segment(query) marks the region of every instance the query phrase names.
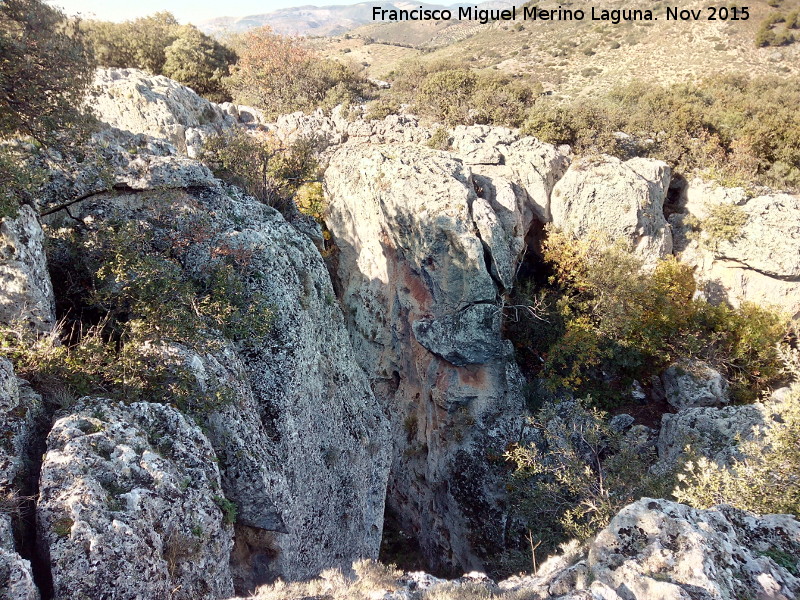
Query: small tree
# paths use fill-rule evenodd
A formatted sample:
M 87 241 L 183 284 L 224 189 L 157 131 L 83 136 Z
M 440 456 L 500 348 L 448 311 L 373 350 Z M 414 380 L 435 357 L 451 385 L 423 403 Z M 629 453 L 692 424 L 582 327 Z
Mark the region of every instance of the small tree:
M 239 58 L 228 81 L 229 88 L 238 102 L 256 106 L 273 115 L 300 110 L 307 110 L 326 104 L 326 97 L 331 94 L 331 101 L 345 101 L 360 94 L 361 81 L 350 69 L 333 61 L 322 59 L 295 39 L 274 34 L 268 26 L 246 32 L 234 41 L 234 46 Z
M 206 35 L 193 26 L 189 25 L 180 28 L 176 39 L 166 49 L 162 74 L 191 87 L 199 94 L 215 102 L 229 101 L 231 97 L 223 85 L 223 79 L 229 75 L 229 65 L 235 61 L 235 53 L 212 38 Z
M 62 151 L 81 139 L 87 131 L 88 119 L 77 109 L 92 78 L 93 67 L 78 30 L 61 13 L 38 0 L 4 0 L 0 5 L 0 182 L 0 217 L 14 214 L 19 203 L 32 202 L 33 193 L 43 181 L 43 174 L 27 165 L 27 154 L 16 146 L 2 143 L 12 137 L 30 137 L 43 146 L 58 146 Z

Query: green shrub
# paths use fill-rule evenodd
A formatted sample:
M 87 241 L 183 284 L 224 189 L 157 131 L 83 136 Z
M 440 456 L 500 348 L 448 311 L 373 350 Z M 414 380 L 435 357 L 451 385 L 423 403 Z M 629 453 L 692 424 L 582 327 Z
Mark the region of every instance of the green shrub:
M 224 336 L 245 345 L 268 334 L 273 312 L 262 296 L 248 291 L 244 283 L 249 274 L 246 255 L 221 245 L 199 273 L 187 273 L 181 265 L 192 241 L 172 239 L 167 246 L 142 223 L 110 223 L 81 234 L 62 230 L 50 242 L 50 257 L 62 313 L 68 311 L 59 331 L 43 337 L 23 326 L 4 328 L 0 333 L 0 347 L 13 361 L 18 372 L 42 387 L 65 386 L 72 396 L 95 394 L 129 401 L 142 400 L 172 403 L 197 415 L 231 401 L 232 392 L 223 386 L 209 386 L 203 391 L 184 364 L 182 354 L 170 351 L 177 346 L 203 353 L 221 344 Z M 193 236 L 212 233 L 200 223 Z
M 537 433 L 538 443 L 514 445 L 505 455 L 514 467 L 511 483 L 511 502 L 514 515 L 523 522 L 541 546 L 541 555 L 546 556 L 556 550 L 559 544 L 570 539 L 586 540 L 608 524 L 611 518 L 624 506 L 644 496 L 664 497 L 669 489 L 669 476 L 655 477 L 647 471 L 656 458 L 654 450 L 634 447 L 625 441 L 623 436 L 609 428 L 605 414 L 590 407 L 591 401 L 573 401 L 543 407 L 529 423 Z
M 261 133 L 252 134 L 238 128 L 209 138 L 205 142 L 202 159 L 211 167 L 216 176 L 238 187 L 266 204 L 280 208 L 287 204 L 303 185 L 317 180 L 318 165 L 316 159 L 316 145 L 314 139 L 300 138 L 286 145 L 272 135 Z
M 780 377 L 782 368 L 779 346 L 787 331 L 787 321 L 776 313 L 747 303 L 735 309 L 723 305 L 715 306 L 694 297 L 695 283 L 691 268 L 671 258 L 660 261 L 651 272 L 642 272 L 642 263 L 621 244 L 612 244 L 598 236 L 579 241 L 551 229 L 544 247 L 544 257 L 553 274 L 544 287 L 521 286 L 512 304 L 540 307 L 539 319 L 522 319 L 507 324 L 508 333 L 534 377 L 542 377 L 553 392 L 565 390 L 578 395 L 590 394 L 600 403 L 615 404 L 634 380 L 648 381 L 677 359 L 691 357 L 707 361 L 722 371 L 732 383 L 735 395 L 742 400 L 752 400 L 762 388 Z
M 448 130 L 444 127 L 438 127 L 433 133 L 431 137 L 427 142 L 427 145 L 432 148 L 445 151 L 451 148 L 451 138 Z
M 722 243 L 733 243 L 742 235 L 742 231 L 748 220 L 747 214 L 739 205 L 729 204 L 718 204 L 709 209 L 707 217 L 696 225 L 700 232 L 700 242 L 711 251 L 717 251 Z

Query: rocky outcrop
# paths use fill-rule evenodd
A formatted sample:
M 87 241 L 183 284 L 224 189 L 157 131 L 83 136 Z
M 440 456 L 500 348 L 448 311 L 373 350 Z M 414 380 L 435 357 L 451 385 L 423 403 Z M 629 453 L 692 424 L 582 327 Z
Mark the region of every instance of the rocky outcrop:
M 0 324 L 20 324 L 42 332 L 51 330 L 55 324 L 55 308 L 51 280 L 48 272 L 44 248 L 44 237 L 41 227 L 33 210 L 28 206 L 21 206 L 17 215 L 13 218 L 4 218 L 0 224 Z
M 672 252 L 672 232 L 664 217 L 663 207 L 672 173 L 666 163 L 648 159 L 636 158 L 624 162 L 608 156 L 577 158 L 553 189 L 550 209 L 555 226 L 579 238 L 595 234 L 606 236 L 612 241 L 619 240 L 628 245 L 649 265 Z
M 502 454 L 505 445 L 519 435 L 525 410 L 521 392 L 522 380 L 509 345 L 500 335 L 502 280 L 514 273 L 519 256 L 514 229 L 504 230 L 504 223 L 514 224 L 516 215 L 502 221 L 475 189 L 477 182 L 469 168 L 448 154 L 410 145 L 365 146 L 344 146 L 332 156 L 325 180 L 329 203 L 327 221 L 337 247 L 341 299 L 360 364 L 370 373 L 373 389 L 392 417 L 394 456 L 388 499 L 400 517 L 404 530 L 418 538 L 427 559 L 440 568 L 481 567 L 504 545 L 504 513 L 499 469 L 489 456 Z M 507 214 L 518 210 L 516 199 L 506 207 Z
M 700 361 L 683 361 L 669 366 L 662 376 L 664 390 L 668 403 L 677 409 L 711 406 L 720 406 L 730 401 L 729 395 L 728 382 L 719 372 Z
M 176 409 L 163 405 L 145 403 L 123 404 L 101 399 L 84 399 L 68 416 L 58 420 L 48 436 L 48 450 L 43 460 L 37 516 L 42 545 L 49 556 L 53 578 L 54 598 L 93 598 L 109 595 L 122 599 L 167 597 L 176 598 L 217 598 L 232 594 L 233 587 L 228 565 L 233 535 L 228 505 L 220 491 L 220 478 L 213 449 L 198 427 L 189 423 Z
M 728 464 L 732 457 L 737 457 L 737 441 L 750 439 L 756 434 L 759 427 L 765 424 L 765 413 L 764 406 L 758 404 L 718 408 L 706 407 L 688 408 L 680 411 L 676 414 L 664 414 L 662 419 L 658 442 L 659 468 L 674 468 L 688 445 L 698 456 L 704 456 L 722 465 Z
M 231 256 L 247 264 L 246 293 L 263 299 L 274 315 L 268 335 L 233 345 L 211 330 L 204 352 L 180 347 L 154 348 L 187 368 L 202 385 L 225 388 L 230 402 L 221 407 L 197 405 L 186 409 L 204 426 L 221 462 L 223 492 L 241 510 L 237 526 L 247 540 L 265 536 L 257 532 L 269 532 L 264 548 L 237 555 L 246 564 L 236 564 L 237 577 L 242 581 L 260 582 L 278 577 L 293 579 L 308 577 L 328 567 L 349 564 L 356 557 L 376 557 L 380 541 L 390 449 L 387 422 L 354 356 L 327 270 L 315 246 L 273 209 L 209 179 L 207 170 L 187 159 L 161 158 L 150 163 L 167 172 L 198 173 L 200 177 L 177 177 L 175 186 L 192 179 L 186 188 L 142 190 L 97 195 L 70 208 L 74 218 L 99 229 L 107 222 L 138 222 L 158 239 L 173 240 L 182 245 L 184 273 L 198 276 L 216 256 Z M 70 227 L 74 220 L 52 215 L 52 225 Z M 142 175 L 143 188 L 151 180 Z
M 760 516 L 723 505 L 705 511 L 672 502 L 645 498 L 622 509 L 605 529 L 591 542 L 588 563 L 594 578 L 614 589 L 620 598 L 634 600 L 686 600 L 690 598 L 793 598 L 800 592 L 800 580 L 797 575 L 795 558 L 800 550 L 800 524 L 790 515 L 772 515 Z
M 0 429 L 3 433 L 0 437 L 0 496 L 7 496 L 19 493 L 25 486 L 25 479 L 28 475 L 28 459 L 36 447 L 36 440 L 38 421 L 44 412 L 41 397 L 32 390 L 27 381 L 16 377 L 12 364 L 4 358 L 0 358 Z
M 696 267 L 696 275 L 702 289 L 711 301 L 725 301 L 737 306 L 745 301 L 776 306 L 795 318 L 800 316 L 800 256 L 797 249 L 800 244 L 800 196 L 787 194 L 773 194 L 750 198 L 743 188 L 723 188 L 695 178 L 688 184 L 681 210 L 670 218 L 680 240 L 676 246 L 680 260 Z M 712 249 L 703 244 L 703 222 L 715 207 L 723 204 L 736 204 L 746 219 L 740 231 L 729 240 L 717 240 Z M 689 235 L 699 221 L 700 235 Z

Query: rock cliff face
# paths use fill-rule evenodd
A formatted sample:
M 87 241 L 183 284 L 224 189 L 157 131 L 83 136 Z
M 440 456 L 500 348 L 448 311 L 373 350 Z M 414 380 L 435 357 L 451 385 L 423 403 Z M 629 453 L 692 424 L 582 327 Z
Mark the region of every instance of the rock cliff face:
M 212 332 L 204 355 L 177 346 L 158 349 L 166 356 L 179 357 L 200 384 L 216 388 L 223 384 L 234 391 L 232 401 L 220 408 L 192 407 L 189 412 L 204 426 L 221 464 L 223 494 L 241 510 L 237 523 L 244 537 L 256 535 L 251 529 L 271 532 L 268 556 L 244 554 L 247 565 L 236 565 L 237 577 L 257 581 L 275 577 L 300 578 L 309 576 L 328 566 L 349 564 L 355 557 L 376 556 L 380 540 L 389 451 L 388 424 L 355 360 L 325 266 L 312 242 L 289 225 L 277 211 L 222 187 L 212 178 L 191 176 L 183 188 L 145 190 L 129 194 L 98 195 L 71 208 L 74 217 L 99 229 L 112 222 L 137 222 L 163 239 L 191 240 L 183 266 L 187 274 L 203 268 L 217 251 L 246 257 L 249 272 L 260 274 L 247 279 L 248 292 L 262 296 L 275 315 L 269 335 L 240 346 L 217 342 L 219 335 Z M 165 211 L 174 216 L 164 220 Z
M 410 532 L 419 538 L 426 557 L 439 568 L 478 567 L 503 546 L 505 517 L 498 492 L 499 470 L 491 465 L 491 455 L 500 456 L 506 444 L 519 437 L 525 412 L 521 391 L 522 380 L 512 357 L 513 351 L 501 337 L 501 288 L 495 273 L 513 273 L 518 258 L 512 250 L 513 231 L 505 231 L 486 199 L 478 198 L 470 170 L 448 154 L 412 146 L 356 146 L 340 148 L 334 155 L 325 176 L 330 205 L 328 223 L 339 251 L 338 270 L 343 304 L 359 361 L 371 377 L 373 388 L 392 416 L 394 451 L 389 500 Z
M 743 188 L 722 188 L 710 183 L 697 179 L 689 182 L 681 200 L 680 210 L 669 218 L 679 233 L 676 253 L 680 260 L 693 265 L 708 297 L 713 301 L 725 301 L 737 305 L 744 301 L 773 305 L 795 318 L 800 317 L 800 259 L 797 249 L 800 244 L 800 197 L 787 194 L 772 194 L 751 198 Z M 692 229 L 687 223 L 689 216 L 699 221 L 701 225 L 715 207 L 728 204 L 739 206 L 746 220 L 740 231 L 729 240 L 722 240 L 712 249 L 704 247 L 699 240 L 686 237 Z

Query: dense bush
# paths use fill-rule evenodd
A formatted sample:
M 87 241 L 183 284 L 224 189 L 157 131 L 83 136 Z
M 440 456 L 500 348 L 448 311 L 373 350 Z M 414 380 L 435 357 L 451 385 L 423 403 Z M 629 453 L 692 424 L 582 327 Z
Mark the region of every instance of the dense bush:
M 170 12 L 160 12 L 153 15 L 122 23 L 98 21 L 86 21 L 81 24 L 81 28 L 99 65 L 108 67 L 135 68 L 146 70 L 156 75 L 165 75 L 193 88 L 197 92 L 213 101 L 221 102 L 230 100 L 230 96 L 224 86 L 223 81 L 236 57 L 233 51 L 191 25 L 181 26 Z
M 529 369 L 537 376 L 543 377 L 552 391 L 567 391 L 581 395 L 590 394 L 601 403 L 618 403 L 634 379 L 645 383 L 678 358 L 695 357 L 709 362 L 724 372 L 733 385 L 735 395 L 742 400 L 752 400 L 757 392 L 780 376 L 782 369 L 778 346 L 786 332 L 786 320 L 768 310 L 746 303 L 736 309 L 694 298 L 695 284 L 691 268 L 670 258 L 659 262 L 652 272 L 642 272 L 642 263 L 619 244 L 608 244 L 603 239 L 574 240 L 562 233 L 550 231 L 544 250 L 544 257 L 553 273 L 548 283 L 538 288 L 521 286 L 514 304 L 539 306 L 539 318 L 508 323 L 509 333 Z
M 541 91 L 541 87 L 527 82 L 522 79 L 498 74 L 475 71 L 447 61 L 426 63 L 416 60 L 404 63 L 388 76 L 394 85 L 388 96 L 396 103 L 409 103 L 415 112 L 450 125 L 467 124 L 491 124 L 518 126 L 523 122 L 527 111 Z
M 365 81 L 348 67 L 332 60 L 323 59 L 295 39 L 274 34 L 268 26 L 249 31 L 233 39 L 232 43 L 240 58 L 232 70 L 228 85 L 237 102 L 258 107 L 271 116 L 302 110 L 312 110 L 318 107 L 331 108 L 337 104 L 350 101 L 365 95 Z
M 710 460 L 702 458 L 686 463 L 683 474 L 678 475 L 680 482 L 674 493 L 677 500 L 699 508 L 705 508 L 723 503 L 759 513 L 775 513 L 800 515 L 800 481 L 797 476 L 800 471 L 800 395 L 796 386 L 782 403 L 767 405 L 764 430 L 760 439 L 740 443 L 738 448 L 740 456 L 734 459 L 731 467 L 723 467 Z
M 634 154 L 662 159 L 686 173 L 700 168 L 732 184 L 753 181 L 769 185 L 792 188 L 800 187 L 800 113 L 796 108 L 800 102 L 800 79 L 756 78 L 725 76 L 668 88 L 637 82 L 613 90 L 604 97 L 565 104 L 541 98 L 531 112 L 522 130 L 547 142 L 571 144 L 581 154 L 597 151 L 623 156 Z M 619 130 L 632 135 L 640 143 L 633 145 L 612 135 Z
M 280 209 L 292 201 L 297 192 L 303 188 L 303 206 L 309 205 L 311 211 L 319 210 L 313 189 L 304 186 L 315 183 L 318 178 L 318 164 L 316 158 L 316 146 L 314 140 L 309 138 L 299 138 L 287 145 L 271 135 L 260 133 L 252 134 L 238 128 L 207 139 L 203 151 L 203 159 L 212 169 L 216 175 L 265 203 Z
M 522 520 L 531 535 L 531 545 L 538 548 L 539 556 L 547 556 L 555 551 L 560 543 L 571 539 L 586 540 L 608 524 L 610 520 L 621 508 L 643 496 L 664 497 L 669 491 L 669 476 L 653 476 L 648 470 L 655 459 L 655 449 L 639 448 L 626 441 L 623 435 L 609 427 L 604 413 L 590 407 L 590 402 L 573 401 L 547 406 L 539 411 L 529 425 L 537 434 L 531 437 L 539 442 L 512 446 L 505 456 L 515 467 L 511 481 L 511 502 L 515 517 Z
M 44 390 L 62 388 L 69 397 L 96 394 L 131 401 L 171 402 L 186 410 L 203 411 L 230 400 L 231 392 L 225 388 L 200 390 L 175 347 L 205 352 L 226 338 L 246 344 L 269 333 L 272 311 L 263 298 L 248 291 L 244 282 L 249 275 L 247 257 L 221 247 L 214 250 L 200 272 L 189 272 L 182 264 L 197 242 L 210 240 L 214 230 L 207 217 L 197 217 L 183 238 L 165 238 L 145 222 L 108 223 L 82 232 L 61 229 L 50 238 L 49 261 L 63 319 L 56 333 L 42 337 L 22 326 L 0 330 L 0 347 L 12 359 L 18 372 Z
M 4 0 L 0 5 L 0 180 L 0 217 L 14 214 L 20 202 L 31 203 L 45 175 L 27 164 L 30 153 L 24 145 L 5 143 L 11 137 L 29 138 L 37 148 L 57 147 L 62 152 L 68 152 L 85 138 L 90 126 L 89 121 L 77 108 L 92 77 L 93 67 L 78 31 L 56 10 L 37 0 Z

